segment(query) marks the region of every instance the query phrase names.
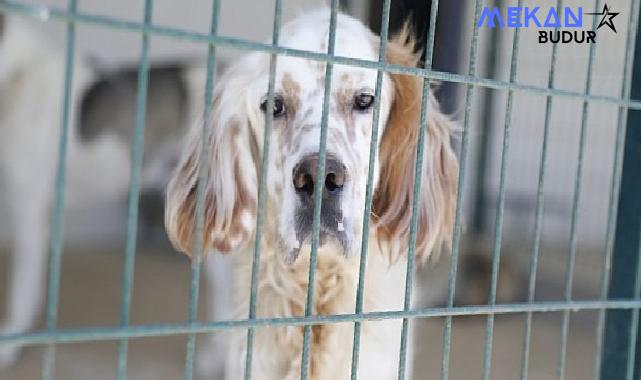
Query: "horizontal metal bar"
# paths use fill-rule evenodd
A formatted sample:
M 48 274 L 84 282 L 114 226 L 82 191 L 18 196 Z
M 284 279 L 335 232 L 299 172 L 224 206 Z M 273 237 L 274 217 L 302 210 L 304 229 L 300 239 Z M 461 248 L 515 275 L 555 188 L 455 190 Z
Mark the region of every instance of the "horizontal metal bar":
M 0 2 L 0 12 L 6 12 L 19 13 L 46 21 L 51 19 L 98 25 L 127 31 L 187 40 L 237 48 L 241 49 L 303 58 L 318 61 L 324 61 L 330 63 L 367 68 L 392 73 L 413 75 L 446 82 L 460 83 L 500 90 L 523 91 L 543 95 L 553 95 L 574 98 L 594 102 L 601 102 L 625 106 L 630 109 L 641 110 L 641 100 L 626 100 L 616 97 L 601 95 L 587 95 L 583 93 L 573 91 L 522 84 L 450 73 L 429 69 L 419 68 L 339 56 L 331 56 L 326 54 L 278 46 L 246 40 L 240 38 L 203 33 L 159 25 L 151 23 L 147 26 L 143 23 L 83 12 L 69 12 L 61 8 L 17 3 L 13 1 Z
M 315 325 L 331 323 L 340 323 L 360 321 L 372 321 L 407 318 L 422 318 L 451 316 L 453 317 L 474 315 L 511 314 L 531 312 L 561 312 L 567 310 L 576 312 L 589 310 L 614 309 L 623 310 L 641 308 L 641 300 L 596 301 L 551 302 L 510 304 L 490 306 L 486 305 L 444 308 L 430 308 L 402 311 L 392 311 L 370 312 L 358 314 L 319 315 L 306 317 L 264 318 L 179 324 L 147 325 L 120 327 L 102 327 L 79 329 L 63 329 L 52 331 L 44 331 L 21 334 L 0 335 L 0 344 L 10 344 L 33 345 L 47 343 L 67 343 L 106 340 L 115 340 L 123 338 L 139 338 L 191 334 L 209 333 L 219 330 L 271 327 Z

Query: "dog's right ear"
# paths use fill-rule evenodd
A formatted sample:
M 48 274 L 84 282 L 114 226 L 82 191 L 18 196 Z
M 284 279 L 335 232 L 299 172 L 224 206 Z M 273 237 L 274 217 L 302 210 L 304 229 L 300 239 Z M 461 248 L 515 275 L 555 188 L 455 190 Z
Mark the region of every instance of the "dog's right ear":
M 372 211 L 377 217 L 377 224 L 379 241 L 388 243 L 392 260 L 404 254 L 407 250 L 410 235 L 414 190 L 416 156 L 420 126 L 421 103 L 423 79 L 413 75 L 390 74 L 394 87 L 394 96 L 389 118 L 381 141 L 379 153 L 380 167 L 380 175 L 379 184 L 373 200 Z M 421 169 L 421 184 L 417 202 L 418 220 L 416 235 L 416 253 L 419 260 L 425 261 L 433 251 L 449 244 L 452 235 L 456 203 L 458 168 L 458 162 L 450 143 L 450 136 L 455 127 L 452 121 L 445 115 L 440 112 L 436 99 L 430 94 L 430 107 L 427 116 L 426 133 L 423 148 L 423 163 Z M 410 36 L 407 23 L 398 36 L 389 41 L 387 55 L 387 62 L 404 66 L 415 67 L 420 57 L 415 52 L 415 42 Z
M 189 255 L 197 248 L 193 246 L 195 238 L 197 191 L 200 165 L 204 165 L 207 180 L 199 185 L 204 186 L 205 197 L 204 201 L 203 252 L 212 249 L 225 253 L 241 248 L 250 240 L 253 235 L 256 213 L 258 158 L 260 154 L 252 123 L 257 120 L 257 115 L 251 114 L 252 107 L 247 106 L 245 86 L 250 84 L 244 83 L 242 73 L 233 70 L 220 79 L 214 92 L 214 99 L 211 115 L 205 122 L 207 139 L 205 143 L 206 157 L 201 157 L 203 142 L 202 123 L 197 123 L 192 129 L 178 166 L 168 185 L 165 210 L 165 225 L 170 240 L 176 249 Z

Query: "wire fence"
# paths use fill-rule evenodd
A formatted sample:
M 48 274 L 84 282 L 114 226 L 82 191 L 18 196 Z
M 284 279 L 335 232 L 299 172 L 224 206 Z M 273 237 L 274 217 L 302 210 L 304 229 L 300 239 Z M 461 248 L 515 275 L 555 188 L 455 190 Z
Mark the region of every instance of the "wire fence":
M 192 379 L 196 335 L 231 329 L 247 329 L 247 349 L 245 380 L 252 377 L 252 350 L 256 328 L 280 326 L 304 326 L 301 379 L 310 378 L 309 366 L 311 327 L 317 324 L 354 322 L 351 379 L 358 379 L 361 325 L 363 321 L 394 319 L 403 319 L 399 357 L 398 379 L 407 379 L 409 320 L 416 318 L 445 317 L 442 344 L 441 380 L 449 378 L 453 317 L 479 315 L 487 316 L 482 378 L 490 379 L 495 315 L 522 314 L 526 316 L 520 377 L 527 380 L 533 313 L 560 312 L 562 316 L 557 378 L 564 379 L 570 316 L 571 312 L 593 310 L 598 312 L 598 328 L 593 373 L 594 380 L 601 376 L 606 314 L 608 310 L 632 310 L 634 317 L 629 333 L 632 338 L 637 336 L 638 311 L 641 307 L 641 280 L 637 277 L 634 284 L 634 298 L 609 300 L 608 291 L 616 228 L 618 197 L 623 163 L 622 154 L 628 111 L 641 111 L 641 99 L 631 99 L 632 73 L 639 21 L 640 0 L 631 2 L 626 40 L 622 89 L 618 98 L 591 93 L 591 83 L 595 53 L 594 44 L 590 45 L 585 91 L 579 92 L 555 88 L 555 73 L 558 45 L 553 44 L 547 87 L 522 84 L 516 81 L 519 55 L 519 28 L 515 28 L 508 82 L 477 77 L 477 60 L 480 28 L 473 28 L 468 72 L 464 75 L 432 70 L 436 22 L 432 22 L 427 33 L 424 66 L 415 68 L 386 63 L 390 0 L 383 0 L 379 61 L 368 61 L 335 55 L 335 30 L 339 1 L 332 0 L 328 49 L 326 54 L 287 48 L 278 45 L 282 14 L 282 0 L 275 0 L 272 43 L 259 43 L 218 34 L 221 0 L 213 0 L 209 34 L 159 25 L 152 22 L 153 0 L 145 0 L 142 23 L 78 11 L 78 0 L 69 0 L 67 8 L 45 7 L 12 1 L 0 0 L 0 12 L 26 15 L 46 21 L 55 20 L 67 23 L 67 41 L 64 89 L 52 229 L 45 331 L 0 336 L 0 344 L 46 345 L 42 379 L 54 379 L 56 344 L 118 339 L 117 379 L 127 379 L 128 341 L 134 338 L 174 335 L 188 335 L 183 378 Z M 180 324 L 146 325 L 129 325 L 137 238 L 138 208 L 142 162 L 148 78 L 150 69 L 149 36 L 160 36 L 208 44 L 204 120 L 210 116 L 218 47 L 224 46 L 271 54 L 267 109 L 273 109 L 277 55 L 293 56 L 326 63 L 325 86 L 318 165 L 318 176 L 323 179 L 327 140 L 328 108 L 334 64 L 377 69 L 372 139 L 370 143 L 368 176 L 355 310 L 353 314 L 313 315 L 313 304 L 322 199 L 320 186 L 315 189 L 309 277 L 304 317 L 260 318 L 256 316 L 262 226 L 264 222 L 265 182 L 268 174 L 265 168 L 260 174 L 258 194 L 258 210 L 251 279 L 249 311 L 246 319 L 204 322 L 197 319 L 199 291 L 205 196 L 202 186 L 197 187 L 196 227 L 187 321 Z M 77 24 L 89 24 L 139 34 L 141 39 L 134 141 L 133 147 L 119 325 L 99 328 L 75 329 L 58 329 L 57 324 L 61 259 L 64 233 L 63 216 L 67 153 Z M 423 77 L 419 139 L 416 158 L 414 191 L 403 311 L 363 312 L 363 293 L 368 247 L 367 240 L 373 193 L 374 162 L 376 155 L 382 81 L 385 73 L 407 74 Z M 462 126 L 458 191 L 446 307 L 413 309 L 411 305 L 418 215 L 417 203 L 421 180 L 421 170 L 431 81 L 447 81 L 466 85 L 465 108 Z M 492 261 L 491 280 L 488 305 L 454 306 L 456 281 L 462 229 L 462 202 L 469 162 L 470 126 L 474 89 L 478 87 L 508 91 L 503 130 Z M 497 288 L 501 249 L 506 182 L 514 97 L 516 91 L 546 96 L 546 103 L 535 212 L 534 237 L 530 250 L 527 303 L 497 304 Z M 564 97 L 582 101 L 579 147 L 576 161 L 570 232 L 563 302 L 535 302 L 535 287 L 541 235 L 546 171 L 548 166 L 547 153 L 552 97 Z M 598 300 L 576 301 L 572 299 L 572 285 L 576 247 L 576 229 L 580 199 L 589 105 L 598 102 L 618 106 L 615 155 L 610 180 L 606 241 Z M 263 169 L 270 150 L 271 113 L 268 112 L 262 150 Z M 636 339 L 629 339 L 627 378 L 633 378 Z M 203 124 L 201 161 L 207 156 L 208 129 Z M 478 20 L 485 1 L 475 0 L 473 20 Z M 430 20 L 437 20 L 439 1 L 431 1 Z M 207 172 L 201 162 L 198 183 L 206 183 Z M 598 13 L 603 3 L 597 0 L 594 9 Z

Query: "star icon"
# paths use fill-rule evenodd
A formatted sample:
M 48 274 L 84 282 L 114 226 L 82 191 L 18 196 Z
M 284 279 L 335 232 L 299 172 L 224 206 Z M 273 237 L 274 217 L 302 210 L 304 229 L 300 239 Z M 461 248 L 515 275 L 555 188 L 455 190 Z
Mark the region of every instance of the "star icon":
M 586 15 L 595 15 L 602 16 L 601 20 L 597 27 L 597 30 L 601 28 L 602 26 L 606 25 L 617 34 L 616 29 L 614 25 L 613 18 L 620 14 L 617 12 L 610 12 L 610 10 L 607 5 L 608 4 L 604 4 L 603 12 L 599 13 L 586 13 Z

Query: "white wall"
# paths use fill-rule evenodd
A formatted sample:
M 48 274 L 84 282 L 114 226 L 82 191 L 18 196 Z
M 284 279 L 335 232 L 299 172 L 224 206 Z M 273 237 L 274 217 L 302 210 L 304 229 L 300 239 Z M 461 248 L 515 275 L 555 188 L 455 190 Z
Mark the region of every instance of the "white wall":
M 274 6 L 274 0 L 222 0 L 219 22 L 219 34 L 262 42 L 269 41 L 272 33 Z M 103 65 L 110 66 L 134 62 L 139 58 L 141 37 L 136 32 L 118 32 L 105 27 L 80 24 L 78 28 L 78 47 L 80 52 L 94 57 Z M 185 1 L 167 0 L 155 0 L 153 6 L 153 23 L 159 26 L 174 27 L 204 33 L 209 33 L 212 8 L 212 0 L 189 0 Z M 122 18 L 129 21 L 142 22 L 144 13 L 144 0 L 80 0 L 79 11 L 104 16 Z M 152 37 L 151 52 L 151 60 L 173 60 L 188 57 L 204 57 L 207 51 L 206 45 L 162 37 Z M 282 4 L 283 22 L 305 10 L 326 5 L 328 0 L 283 0 Z M 64 24 L 57 22 L 42 25 L 60 43 L 64 41 Z M 357 17 L 365 17 L 367 13 L 367 0 L 352 0 L 351 5 Z M 36 0 L 29 3 L 66 8 L 67 0 Z M 221 48 L 219 54 L 224 59 L 232 58 L 241 53 L 232 49 Z

